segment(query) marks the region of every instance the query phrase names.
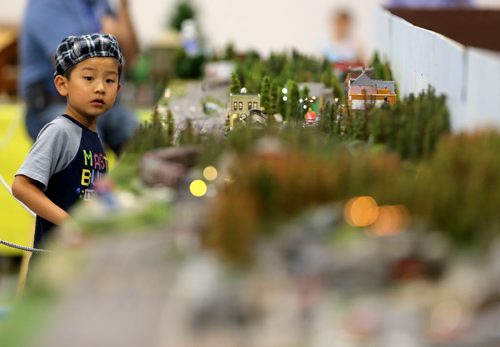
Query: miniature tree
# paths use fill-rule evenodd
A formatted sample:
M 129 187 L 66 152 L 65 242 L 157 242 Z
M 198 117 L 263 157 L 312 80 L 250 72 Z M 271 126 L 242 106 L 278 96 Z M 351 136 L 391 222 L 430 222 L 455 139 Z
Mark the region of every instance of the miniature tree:
M 270 112 L 271 106 L 271 81 L 269 77 L 270 76 L 265 76 L 262 80 L 260 88 L 260 102 L 261 108 L 262 106 L 267 114 L 271 113 Z
M 333 87 L 334 83 L 333 81 L 335 77 L 333 73 L 333 72 L 332 68 L 328 66 L 323 72 L 321 76 L 321 82 L 323 83 L 325 87 Z
M 284 117 L 286 117 L 287 108 L 286 110 L 287 104 L 287 100 L 289 99 L 284 99 L 289 97 L 287 95 L 283 93 L 283 87 L 279 86 L 277 88 L 278 99 L 277 100 L 278 112 Z
M 319 126 L 320 128 L 324 133 L 331 134 L 333 133 L 334 125 L 334 121 L 335 121 L 333 109 L 334 107 L 330 102 L 326 102 L 326 103 L 321 111 L 322 115 L 320 119 Z
M 167 142 L 169 145 L 173 145 L 174 141 L 175 131 L 175 121 L 173 115 L 173 114 L 169 108 L 167 112 L 166 125 L 166 132 Z
M 352 112 L 353 118 L 352 134 L 351 137 L 354 140 L 365 141 L 367 138 L 367 121 L 366 112 L 360 111 L 356 111 L 358 112 Z
M 270 116 L 271 116 L 279 112 L 279 88 L 277 83 L 274 79 L 271 84 L 270 91 L 270 104 L 269 111 L 266 113 Z
M 231 42 L 226 45 L 224 53 L 224 59 L 227 60 L 234 60 L 236 57 L 236 55 L 234 43 Z
M 182 145 L 188 145 L 197 143 L 196 138 L 197 138 L 195 130 L 193 126 L 192 120 L 189 117 L 186 121 L 184 128 L 181 130 L 179 138 L 179 144 Z
M 287 94 L 286 111 L 286 117 L 293 119 L 297 121 L 299 117 L 299 109 L 298 111 L 300 95 L 298 85 L 294 80 L 289 80 L 287 84 L 287 88 L 288 92 Z
M 175 30 L 180 31 L 183 22 L 188 19 L 194 19 L 196 15 L 196 12 L 191 2 L 187 0 L 181 0 L 177 2 L 170 18 L 169 26 Z
M 375 52 L 373 57 L 372 60 L 371 64 L 373 68 L 373 79 L 390 80 L 394 80 L 392 72 L 390 66 L 388 62 L 382 62 L 378 53 L 379 52 Z
M 235 72 L 234 71 L 231 75 L 230 93 L 233 94 L 237 94 L 241 92 L 241 83 L 238 74 Z
M 282 72 L 287 62 L 287 58 L 285 54 L 283 53 L 271 53 L 268 61 L 267 65 L 269 69 L 270 76 L 279 76 Z
M 430 156 L 433 152 L 439 138 L 444 134 L 450 132 L 449 115 L 444 96 L 436 96 L 433 88 L 428 88 L 428 90 L 419 94 L 418 97 L 412 94 L 401 100 L 393 108 L 372 108 L 368 114 L 368 128 L 373 142 L 386 144 L 390 149 L 395 150 L 403 159 L 417 159 Z
M 308 87 L 306 86 L 304 86 L 300 94 L 300 98 L 305 99 L 309 97 L 310 91 Z

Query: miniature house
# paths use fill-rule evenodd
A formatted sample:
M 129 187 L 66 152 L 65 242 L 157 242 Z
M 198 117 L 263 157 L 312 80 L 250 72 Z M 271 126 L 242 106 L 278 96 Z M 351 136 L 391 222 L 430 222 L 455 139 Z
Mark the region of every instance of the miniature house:
M 236 115 L 239 117 L 245 117 L 249 115 L 250 110 L 255 109 L 260 109 L 260 94 L 230 94 L 230 98 L 229 113 L 231 116 Z
M 260 110 L 260 94 L 249 94 L 244 93 L 240 94 L 230 94 L 228 112 L 229 129 L 231 130 L 234 126 L 234 121 L 244 121 L 250 115 L 250 111 L 255 110 Z
M 378 107 L 384 104 L 395 105 L 397 98 L 395 91 L 395 82 L 393 81 L 373 80 L 364 70 L 359 73 L 348 73 L 345 83 L 348 106 L 353 110 L 364 110 L 367 108 Z

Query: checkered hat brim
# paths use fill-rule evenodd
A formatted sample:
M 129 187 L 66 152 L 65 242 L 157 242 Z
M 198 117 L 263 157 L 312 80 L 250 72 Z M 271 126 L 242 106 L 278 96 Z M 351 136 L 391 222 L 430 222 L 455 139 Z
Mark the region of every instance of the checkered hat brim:
M 56 70 L 55 75 L 62 75 L 71 67 L 89 58 L 98 57 L 111 57 L 117 59 L 119 64 L 123 66 L 123 57 L 117 40 L 113 35 L 96 33 L 95 34 L 76 36 L 68 36 L 57 47 L 55 56 Z

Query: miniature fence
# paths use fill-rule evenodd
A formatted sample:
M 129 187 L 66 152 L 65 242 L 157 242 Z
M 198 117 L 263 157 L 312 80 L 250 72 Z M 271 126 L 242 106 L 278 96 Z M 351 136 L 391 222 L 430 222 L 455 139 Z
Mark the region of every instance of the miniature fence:
M 498 96 L 500 76 L 500 54 L 476 48 L 464 46 L 440 34 L 416 26 L 392 14 L 385 9 L 380 8 L 376 10 L 375 48 L 381 56 L 390 62 L 401 95 L 416 94 L 430 85 L 434 87 L 437 93 L 447 95 L 448 104 L 451 114 L 452 127 L 454 131 L 471 130 L 489 127 L 500 128 L 500 100 Z

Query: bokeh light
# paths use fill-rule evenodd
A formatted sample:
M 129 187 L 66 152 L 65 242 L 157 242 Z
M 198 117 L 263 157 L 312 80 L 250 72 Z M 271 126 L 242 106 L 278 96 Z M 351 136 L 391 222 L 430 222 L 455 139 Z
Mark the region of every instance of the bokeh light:
M 195 180 L 193 181 L 192 181 L 189 188 L 192 195 L 196 197 L 201 197 L 205 195 L 207 191 L 207 186 L 205 182 L 201 180 Z
M 409 221 L 409 212 L 404 206 L 400 205 L 388 206 L 383 206 L 379 207 L 378 217 L 371 227 L 370 233 L 374 236 L 389 236 L 397 234 L 406 229 L 408 225 Z
M 348 223 L 353 226 L 363 227 L 368 226 L 374 223 L 377 219 L 379 214 L 377 202 L 373 198 L 369 196 L 361 196 L 350 199 L 345 206 L 344 213 L 345 218 Z
M 208 166 L 204 168 L 203 172 L 203 176 L 206 180 L 210 181 L 214 181 L 217 177 L 218 173 L 216 168 L 212 166 Z

